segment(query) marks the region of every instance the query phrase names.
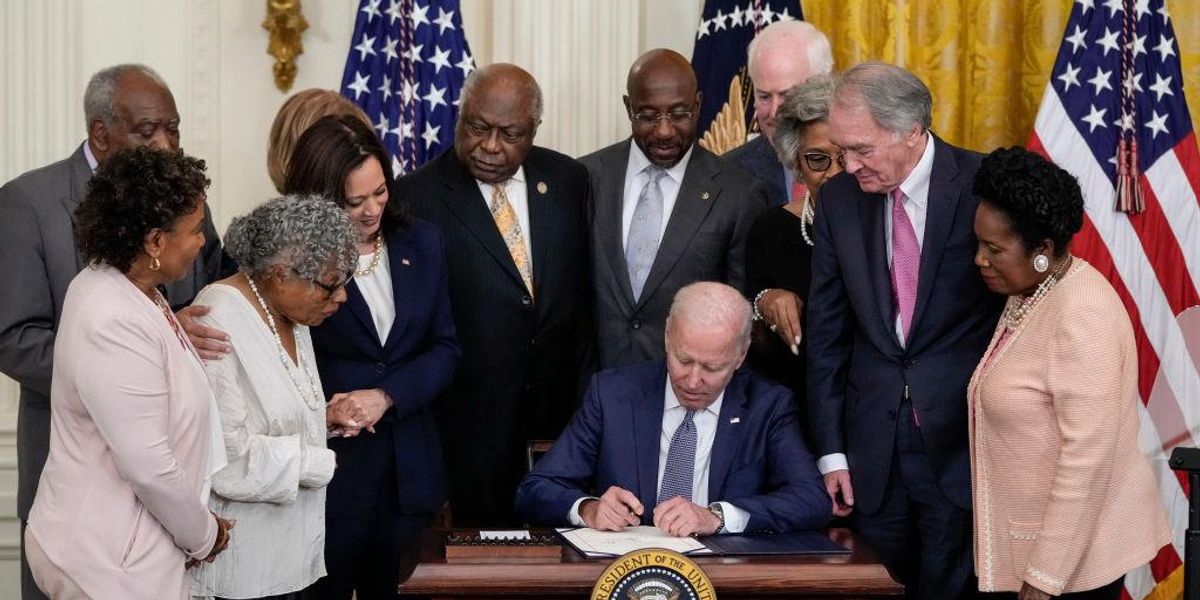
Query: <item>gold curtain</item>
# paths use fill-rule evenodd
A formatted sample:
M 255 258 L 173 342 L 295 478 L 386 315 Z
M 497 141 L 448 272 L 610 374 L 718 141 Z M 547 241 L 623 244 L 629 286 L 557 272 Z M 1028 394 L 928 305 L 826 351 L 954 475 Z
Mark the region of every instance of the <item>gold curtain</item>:
M 922 79 L 931 89 L 934 101 L 933 129 L 949 143 L 986 152 L 1000 146 L 1027 144 L 1074 0 L 803 0 L 804 18 L 829 36 L 837 68 L 842 69 L 867 60 L 881 60 L 904 66 Z M 1181 55 L 1187 100 L 1195 124 L 1200 111 L 1200 0 L 1169 0 L 1171 18 Z

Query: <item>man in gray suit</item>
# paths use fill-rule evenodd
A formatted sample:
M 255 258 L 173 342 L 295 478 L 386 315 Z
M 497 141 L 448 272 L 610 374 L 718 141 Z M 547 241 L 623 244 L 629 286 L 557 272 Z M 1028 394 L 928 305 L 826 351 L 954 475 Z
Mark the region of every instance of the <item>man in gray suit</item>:
M 808 22 L 791 20 L 775 22 L 758 33 L 747 48 L 747 69 L 754 86 L 755 120 L 759 127 L 760 136 L 726 153 L 723 157 L 749 172 L 765 185 L 772 205 L 784 205 L 794 198 L 803 196 L 802 181 L 798 190 L 790 166 L 786 169 L 779 160 L 774 144 L 777 114 L 787 92 L 796 85 L 815 75 L 826 74 L 832 70 L 833 62 L 830 43 L 825 35 Z
M 608 368 L 664 358 L 665 322 L 673 296 L 682 286 L 698 281 L 720 281 L 743 291 L 745 238 L 752 221 L 767 205 L 766 191 L 753 178 L 694 143 L 701 96 L 691 66 L 684 57 L 670 50 L 654 49 L 637 58 L 629 73 L 624 103 L 632 125 L 632 137 L 580 159 L 589 172 L 595 209 L 591 242 L 601 367 Z
M 98 72 L 88 83 L 84 101 L 88 137 L 69 158 L 24 174 L 0 187 L 0 271 L 6 278 L 0 289 L 0 371 L 20 383 L 18 426 L 18 513 L 23 531 L 48 452 L 50 432 L 50 393 L 55 334 L 68 284 L 83 267 L 77 255 L 73 227 L 73 213 L 86 194 L 88 182 L 97 166 L 120 150 L 140 146 L 179 149 L 179 118 L 171 92 L 155 71 L 141 65 L 118 65 Z M 200 307 L 184 308 L 204 285 L 224 275 L 225 265 L 220 242 L 206 205 L 205 245 L 187 277 L 166 287 L 166 299 L 179 310 L 178 318 L 207 359 L 227 351 L 225 335 L 196 324 L 191 317 L 208 311 Z M 27 600 L 44 598 L 32 580 L 22 551 L 22 597 Z

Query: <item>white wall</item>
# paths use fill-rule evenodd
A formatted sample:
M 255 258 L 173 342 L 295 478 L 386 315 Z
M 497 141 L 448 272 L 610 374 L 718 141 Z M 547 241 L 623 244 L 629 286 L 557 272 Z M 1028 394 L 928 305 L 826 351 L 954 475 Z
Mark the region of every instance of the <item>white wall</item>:
M 274 194 L 265 167 L 267 133 L 275 113 L 287 96 L 275 89 L 264 28 L 265 1 L 239 0 L 3 0 L 0 11 L 0 182 L 69 155 L 84 137 L 82 94 L 88 77 L 100 68 L 122 62 L 143 62 L 157 69 L 173 90 L 182 120 L 182 144 L 188 152 L 207 160 L 213 184 L 209 202 L 221 232 L 231 219 Z M 535 143 L 578 156 L 626 137 L 629 128 L 620 103 L 627 67 L 639 53 L 654 47 L 671 47 L 689 57 L 703 0 L 461 0 L 464 25 L 477 65 L 506 60 L 526 67 L 541 83 L 546 100 L 545 115 Z M 358 0 L 301 0 L 308 25 L 293 91 L 312 87 L 335 88 L 340 84 Z M 0 377 L 0 598 L 16 597 L 15 444 L 16 385 Z

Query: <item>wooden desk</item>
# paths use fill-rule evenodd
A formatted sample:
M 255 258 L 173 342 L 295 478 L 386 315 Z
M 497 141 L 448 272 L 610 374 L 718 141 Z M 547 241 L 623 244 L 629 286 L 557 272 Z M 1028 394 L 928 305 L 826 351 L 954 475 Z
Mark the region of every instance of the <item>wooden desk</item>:
M 709 576 L 721 600 L 753 599 L 884 598 L 901 596 L 904 588 L 891 578 L 872 552 L 856 540 L 848 529 L 832 529 L 829 537 L 853 550 L 849 555 L 732 557 L 691 557 Z M 400 595 L 428 596 L 445 600 L 496 598 L 545 600 L 550 598 L 573 599 L 587 598 L 593 586 L 612 559 L 588 559 L 569 546 L 564 546 L 562 558 L 532 563 L 446 563 L 444 551 L 445 531 L 432 530 L 426 533 L 418 556 L 414 556 L 401 569 Z

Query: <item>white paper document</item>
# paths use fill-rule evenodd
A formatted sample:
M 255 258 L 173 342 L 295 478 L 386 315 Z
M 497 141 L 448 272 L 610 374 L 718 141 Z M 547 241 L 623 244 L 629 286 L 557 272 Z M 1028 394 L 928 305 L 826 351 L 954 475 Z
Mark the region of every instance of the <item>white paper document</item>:
M 635 526 L 619 532 L 603 531 L 587 528 L 561 528 L 557 530 L 570 544 L 590 558 L 595 557 L 618 556 L 634 551 L 649 548 L 663 548 L 686 554 L 709 554 L 713 552 L 694 538 L 672 536 L 653 526 Z

